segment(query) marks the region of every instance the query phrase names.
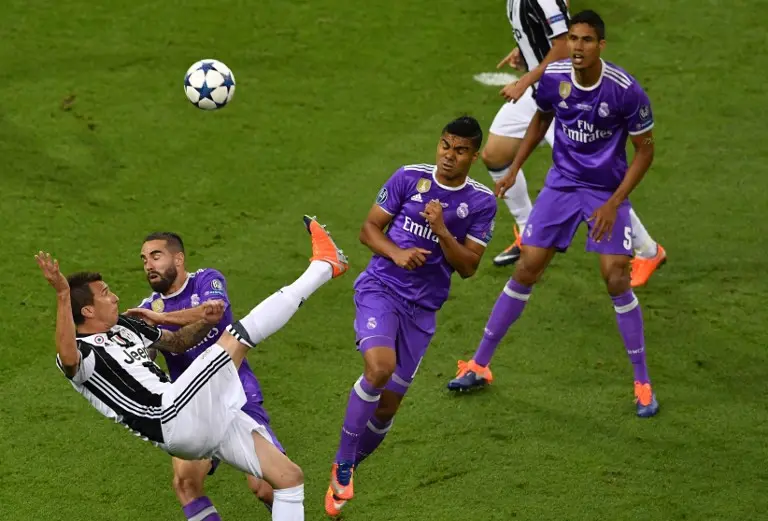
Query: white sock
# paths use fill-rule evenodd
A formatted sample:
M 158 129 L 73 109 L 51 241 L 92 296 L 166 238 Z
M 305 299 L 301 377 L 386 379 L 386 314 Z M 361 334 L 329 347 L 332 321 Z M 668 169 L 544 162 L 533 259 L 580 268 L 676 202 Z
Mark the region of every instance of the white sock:
M 261 342 L 285 326 L 306 299 L 313 293 L 332 278 L 332 267 L 327 262 L 319 261 L 313 261 L 304 273 L 292 284 L 283 288 L 263 301 L 237 323 L 233 324 L 231 332 L 241 341 L 252 346 Z
M 307 269 L 295 282 L 286 288 L 282 288 L 298 296 L 303 300 L 307 300 L 314 292 L 327 282 L 331 280 L 333 272 L 331 265 L 323 261 L 312 261 Z
M 289 488 L 274 490 L 272 510 L 272 521 L 304 521 L 304 508 L 303 504 L 304 496 L 304 484 Z
M 527 189 L 527 182 L 522 169 L 518 173 L 515 183 L 505 194 L 504 201 L 513 216 L 520 231 L 524 230 L 529 216 L 532 209 L 532 204 Z M 496 181 L 508 173 L 508 168 L 500 170 L 489 170 L 489 175 Z
M 630 215 L 632 230 L 632 243 L 636 256 L 643 258 L 652 258 L 656 256 L 657 252 L 657 244 L 651 237 L 644 226 L 641 222 L 633 209 L 630 209 Z

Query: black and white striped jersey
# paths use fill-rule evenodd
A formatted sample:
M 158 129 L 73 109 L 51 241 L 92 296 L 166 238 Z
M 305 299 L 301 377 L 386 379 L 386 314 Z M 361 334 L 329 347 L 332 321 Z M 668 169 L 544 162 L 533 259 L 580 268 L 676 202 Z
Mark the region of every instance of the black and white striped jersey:
M 77 336 L 77 346 L 80 353 L 80 362 L 77 373 L 71 379 L 72 386 L 87 399 L 101 414 L 122 424 L 139 436 L 156 444 L 164 443 L 162 428 L 162 395 L 171 385 L 169 377 L 151 360 L 147 349 L 161 337 L 161 330 L 138 319 L 120 315 L 117 324 L 107 332 Z M 57 355 L 57 366 L 64 371 Z
M 569 14 L 565 0 L 507 0 L 507 14 L 513 30 L 514 36 L 529 71 L 538 66 L 552 47 L 551 40 L 568 31 Z

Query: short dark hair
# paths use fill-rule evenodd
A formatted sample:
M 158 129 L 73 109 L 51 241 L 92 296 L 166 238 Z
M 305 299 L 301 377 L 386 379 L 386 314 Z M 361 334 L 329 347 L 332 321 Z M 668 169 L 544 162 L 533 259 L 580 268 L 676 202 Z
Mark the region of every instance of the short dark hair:
M 605 40 L 605 23 L 598 13 L 592 10 L 585 10 L 578 13 L 571 18 L 569 26 L 572 26 L 578 24 L 586 24 L 593 28 L 597 34 L 599 40 Z
M 473 117 L 466 115 L 464 115 L 448 123 L 443 129 L 443 133 L 454 135 L 465 138 L 470 139 L 475 148 L 479 150 L 481 146 L 483 138 L 483 131 L 478 121 Z
M 178 234 L 171 232 L 153 232 L 144 239 L 145 242 L 156 240 L 165 240 L 169 249 L 176 253 L 180 252 L 185 253 L 184 245 L 182 238 Z
M 89 305 L 92 305 L 94 296 L 89 285 L 92 282 L 103 281 L 101 274 L 96 272 L 78 272 L 68 276 L 67 279 L 70 289 L 70 300 L 73 318 L 76 325 L 83 324 L 86 318 L 82 315 L 82 308 Z

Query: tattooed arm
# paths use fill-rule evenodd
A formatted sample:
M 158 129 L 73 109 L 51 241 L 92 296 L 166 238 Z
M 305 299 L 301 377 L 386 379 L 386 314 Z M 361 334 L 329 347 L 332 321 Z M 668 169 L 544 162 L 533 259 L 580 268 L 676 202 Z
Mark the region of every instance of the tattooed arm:
M 181 353 L 193 347 L 203 340 L 215 324 L 211 324 L 204 320 L 199 320 L 172 332 L 163 329 L 159 340 L 152 344 L 152 348 L 168 352 L 177 353 Z
M 155 342 L 151 344 L 151 348 L 174 353 L 182 353 L 200 343 L 210 331 L 221 319 L 226 308 L 224 302 L 220 300 L 211 300 L 203 302 L 200 306 L 204 317 L 173 332 L 162 330 L 159 338 Z

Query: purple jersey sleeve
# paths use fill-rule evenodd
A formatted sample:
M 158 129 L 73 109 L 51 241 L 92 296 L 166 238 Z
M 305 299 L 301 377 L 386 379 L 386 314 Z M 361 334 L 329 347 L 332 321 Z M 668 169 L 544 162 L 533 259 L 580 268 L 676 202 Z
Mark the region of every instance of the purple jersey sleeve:
M 474 216 L 474 219 L 467 232 L 466 238 L 482 245 L 486 247 L 492 238 L 495 225 L 495 218 L 497 207 L 495 199 L 490 197 L 491 203 L 485 208 Z
M 404 184 L 404 174 L 405 170 L 401 167 L 388 179 L 379 192 L 375 203 L 386 212 L 391 215 L 396 215 L 400 210 L 403 204 L 404 192 L 403 186 Z
M 555 87 L 556 79 L 553 74 L 547 74 L 546 71 L 541 78 L 535 94 L 535 99 L 538 109 L 543 112 L 552 112 L 554 109 L 554 101 L 552 97 L 553 92 L 555 92 Z
M 227 308 L 230 304 L 227 288 L 226 278 L 218 271 L 214 269 L 204 269 L 195 280 L 196 290 L 201 303 L 210 300 L 220 300 L 224 301 Z
M 636 81 L 627 89 L 622 106 L 623 117 L 627 126 L 628 133 L 631 135 L 641 134 L 652 129 L 654 124 L 650 101 L 647 95 L 640 85 Z

